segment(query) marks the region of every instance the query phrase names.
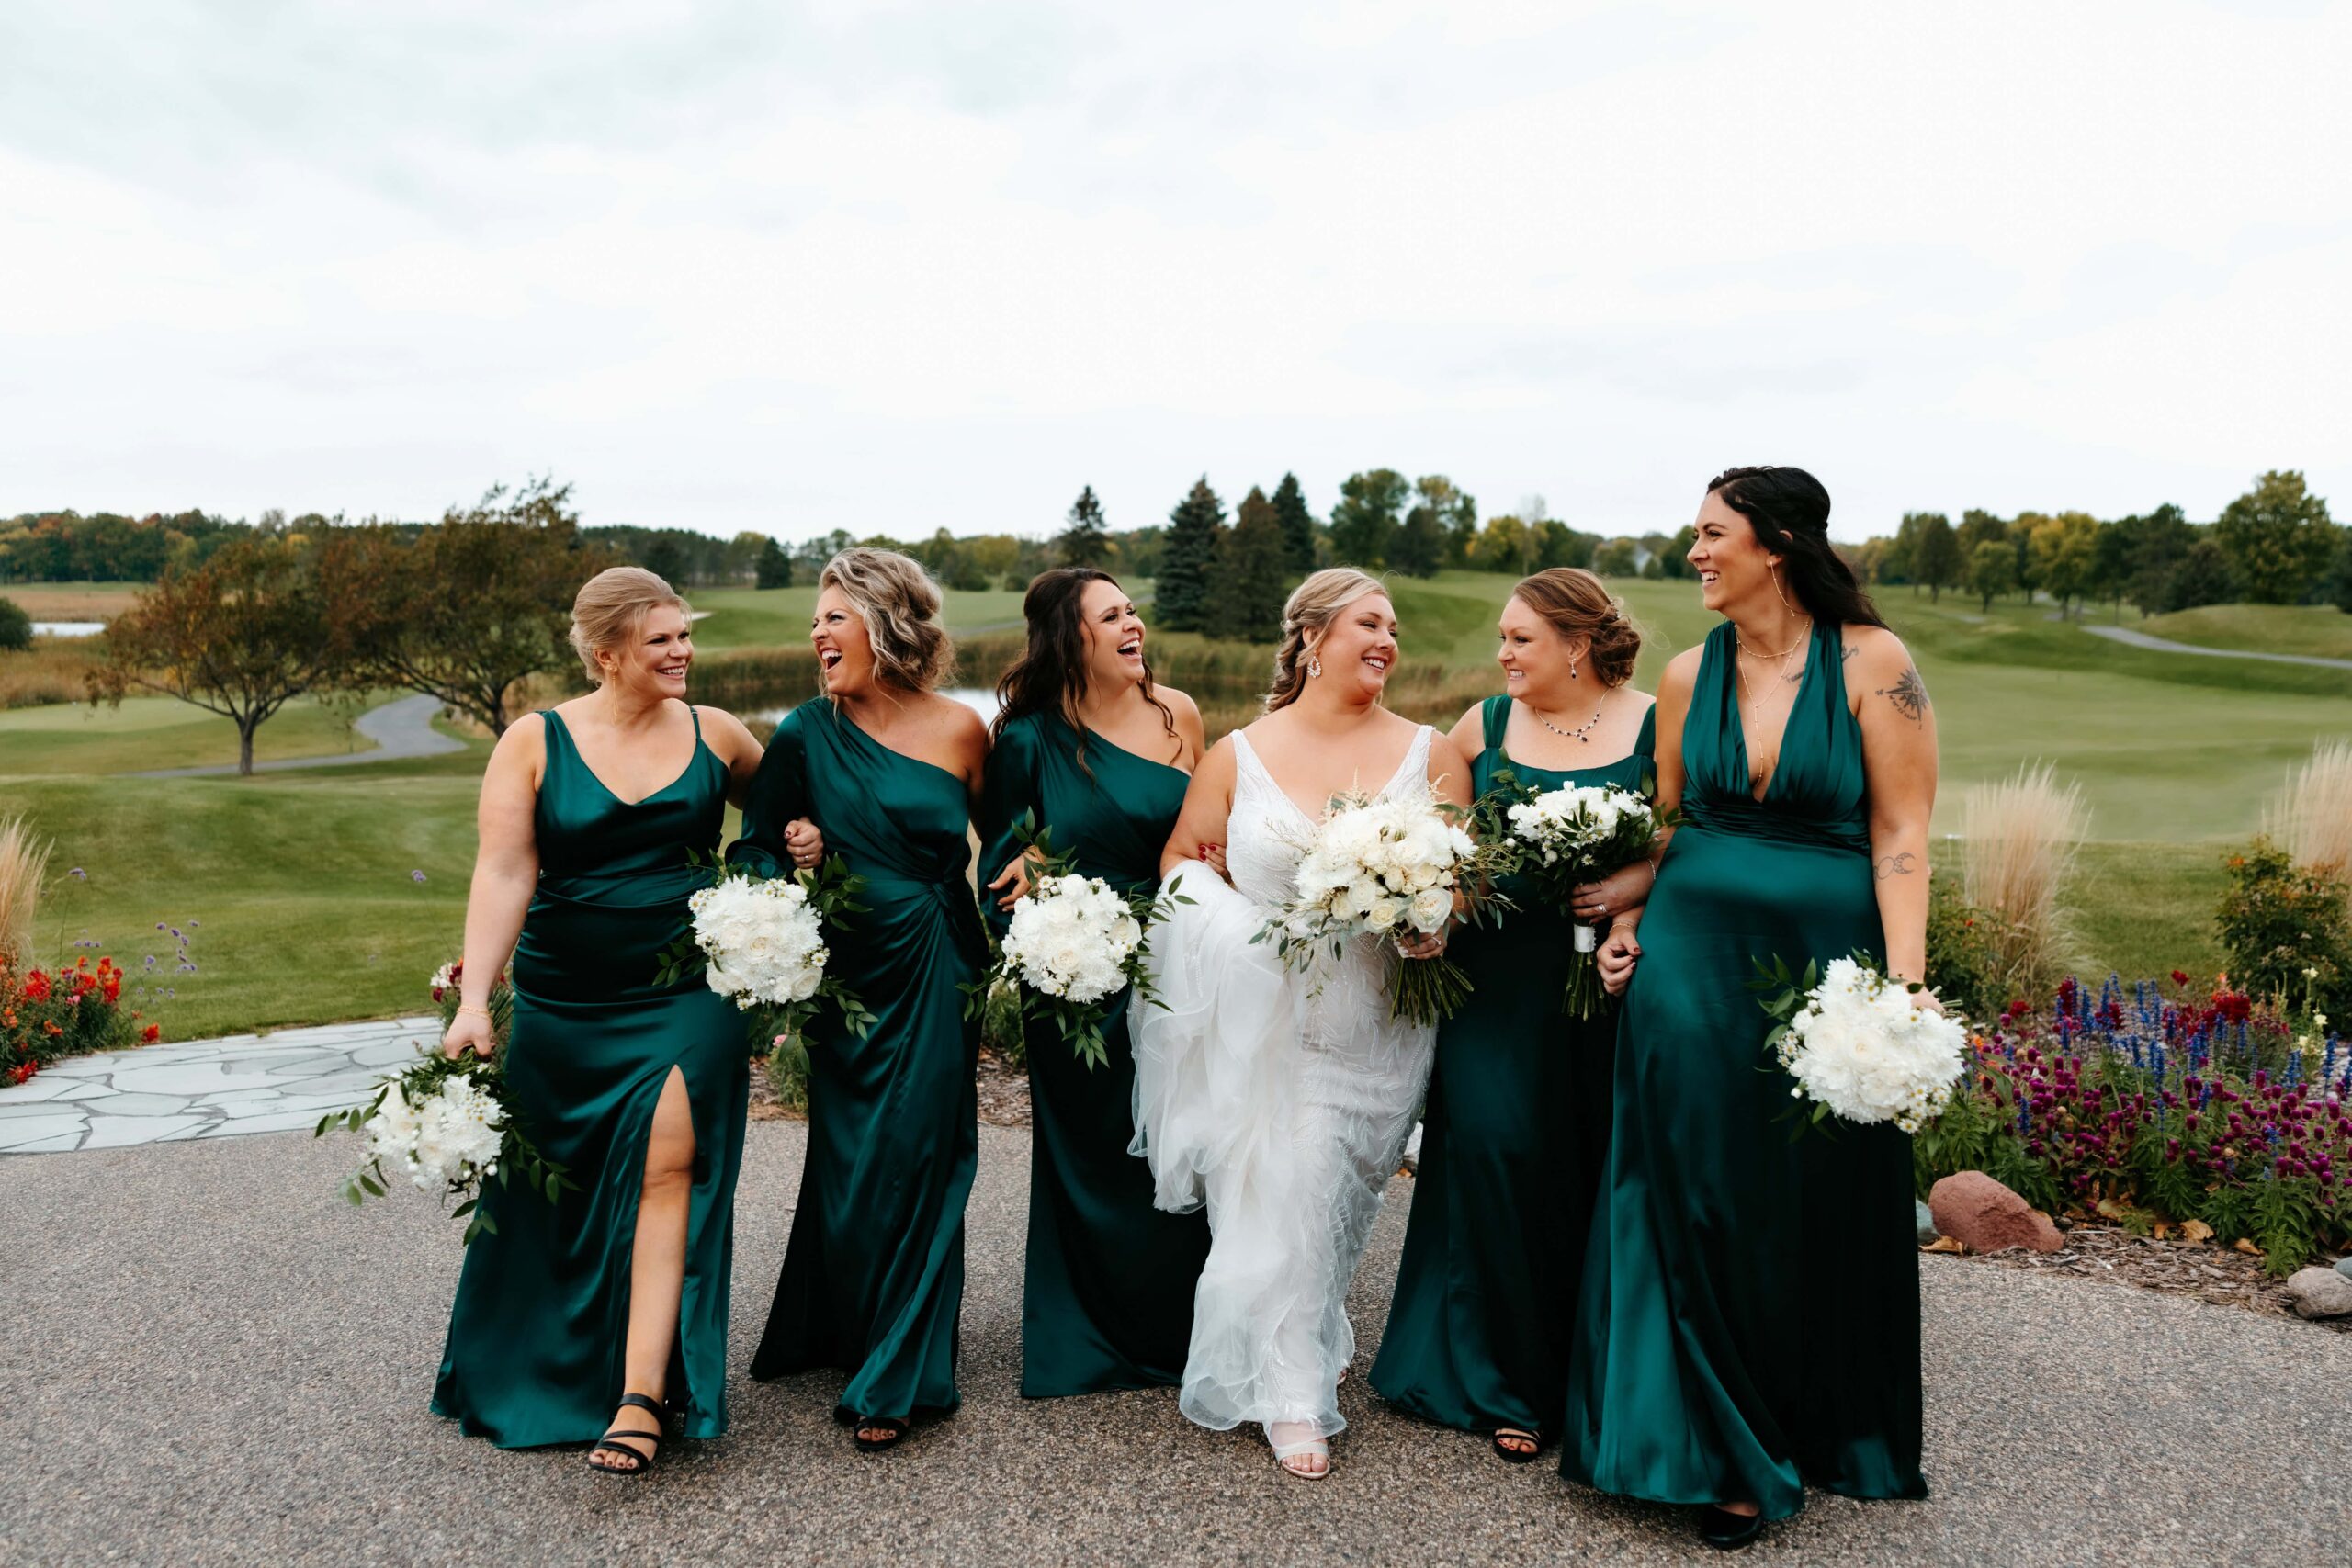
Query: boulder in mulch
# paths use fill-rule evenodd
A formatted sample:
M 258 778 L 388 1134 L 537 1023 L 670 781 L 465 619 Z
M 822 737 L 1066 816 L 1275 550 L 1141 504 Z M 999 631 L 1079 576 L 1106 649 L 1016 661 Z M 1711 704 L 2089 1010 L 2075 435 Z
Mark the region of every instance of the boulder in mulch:
M 1935 1222 L 1928 1203 L 1915 1199 L 1915 1221 L 1917 1243 L 1923 1247 L 1931 1245 L 1939 1239 L 1941 1234 Z
M 2352 1279 L 2325 1266 L 2311 1266 L 2298 1271 L 2289 1279 L 2284 1289 L 2296 1314 L 2306 1320 L 2352 1315 Z
M 2025 1247 L 2037 1252 L 2055 1252 L 2064 1246 L 2063 1237 L 2048 1216 L 2033 1209 L 2022 1197 L 1982 1171 L 1965 1171 L 1939 1179 L 1931 1190 L 1928 1206 L 1939 1232 L 1963 1243 L 1972 1252 L 1991 1253 L 2012 1247 Z

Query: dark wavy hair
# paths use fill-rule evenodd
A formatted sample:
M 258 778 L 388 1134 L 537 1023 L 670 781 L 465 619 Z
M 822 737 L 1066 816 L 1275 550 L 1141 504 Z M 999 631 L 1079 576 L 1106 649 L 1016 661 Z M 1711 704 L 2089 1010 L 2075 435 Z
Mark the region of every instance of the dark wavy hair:
M 1846 561 L 1836 551 L 1826 530 L 1832 502 L 1825 487 L 1811 473 L 1797 468 L 1770 465 L 1729 468 L 1709 482 L 1706 490 L 1749 521 L 1758 541 L 1767 551 L 1781 556 L 1789 591 L 1817 622 L 1884 627 L 1885 624 Z
M 1086 588 L 1096 581 L 1120 586 L 1111 574 L 1086 566 L 1048 569 L 1032 581 L 1023 601 L 1028 638 L 1023 654 L 997 682 L 998 712 L 990 726 L 991 743 L 1000 739 L 1010 723 L 1031 713 L 1053 712 L 1062 716 L 1081 738 L 1077 761 L 1091 778 L 1085 757 L 1085 740 L 1089 733 L 1079 713 L 1087 684 L 1082 603 Z M 1155 694 L 1149 660 L 1144 660 L 1143 697 L 1160 712 L 1168 736 L 1176 738 L 1172 712 Z

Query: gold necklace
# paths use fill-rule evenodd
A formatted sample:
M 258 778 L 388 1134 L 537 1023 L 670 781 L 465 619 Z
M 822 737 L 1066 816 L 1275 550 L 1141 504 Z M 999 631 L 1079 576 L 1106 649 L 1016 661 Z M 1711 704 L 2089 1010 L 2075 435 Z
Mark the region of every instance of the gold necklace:
M 1810 643 L 1811 623 L 1809 617 L 1806 632 L 1779 654 L 1781 680 L 1772 684 L 1786 683 L 1790 660 L 1799 650 Z M 1741 699 L 1747 701 L 1752 716 L 1760 718 L 1764 703 L 1764 692 L 1759 692 L 1752 699 L 1747 696 L 1747 682 L 1735 658 L 1735 682 Z M 1735 630 L 1735 643 L 1742 652 L 1750 652 L 1751 657 L 1768 658 L 1775 656 L 1755 654 L 1749 650 Z

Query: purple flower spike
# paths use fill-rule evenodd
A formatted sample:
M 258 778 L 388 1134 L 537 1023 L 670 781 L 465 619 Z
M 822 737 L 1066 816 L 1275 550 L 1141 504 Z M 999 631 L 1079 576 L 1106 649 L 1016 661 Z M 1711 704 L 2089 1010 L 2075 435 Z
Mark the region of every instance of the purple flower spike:
M 82 867 L 77 866 L 70 869 L 68 874 L 74 878 L 86 881 L 87 875 L 85 869 Z
M 410 874 L 412 881 L 418 884 L 427 882 L 426 874 L 422 869 L 413 869 Z

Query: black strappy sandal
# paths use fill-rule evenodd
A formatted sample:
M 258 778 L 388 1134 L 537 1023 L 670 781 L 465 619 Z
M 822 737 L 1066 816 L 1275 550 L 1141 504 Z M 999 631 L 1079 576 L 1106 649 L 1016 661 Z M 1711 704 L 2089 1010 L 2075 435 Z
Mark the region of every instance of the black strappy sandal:
M 657 1417 L 658 1429 L 650 1432 L 614 1427 L 591 1447 L 587 1462 L 590 1469 L 601 1474 L 636 1478 L 651 1472 L 656 1467 L 659 1448 L 669 1431 L 669 1418 L 662 1403 L 647 1395 L 626 1392 L 617 1402 L 620 1407 L 643 1409 Z M 627 1467 L 596 1464 L 593 1456 L 602 1450 L 623 1455 L 634 1462 Z M 629 1446 L 620 1438 L 631 1438 L 652 1443 L 655 1447 L 650 1453 Z
M 1528 1463 L 1539 1457 L 1543 1446 L 1539 1434 L 1513 1427 L 1498 1427 L 1490 1435 L 1490 1443 L 1497 1455 L 1507 1462 L 1517 1464 Z M 1521 1438 L 1532 1446 L 1523 1451 L 1506 1445 L 1505 1438 Z
M 854 1441 L 860 1451 L 879 1452 L 897 1445 L 906 1436 L 908 1422 L 899 1419 L 877 1416 L 858 1418 L 853 1425 Z M 869 1431 L 882 1431 L 885 1436 L 871 1438 L 865 1435 Z

